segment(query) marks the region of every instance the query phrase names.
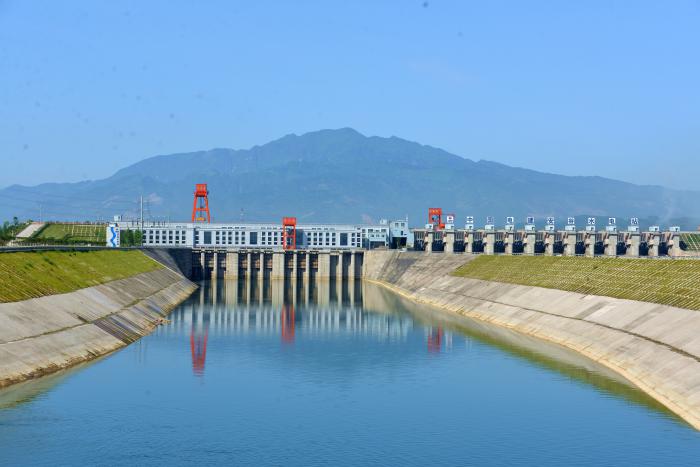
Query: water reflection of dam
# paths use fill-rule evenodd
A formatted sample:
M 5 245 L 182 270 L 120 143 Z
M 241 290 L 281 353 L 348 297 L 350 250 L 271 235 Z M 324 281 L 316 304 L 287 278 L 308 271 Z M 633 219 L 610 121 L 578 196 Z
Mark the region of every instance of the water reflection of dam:
M 221 336 L 252 332 L 277 334 L 286 340 L 293 340 L 295 334 L 301 331 L 309 333 L 357 333 L 374 336 L 380 339 L 403 337 L 413 326 L 413 320 L 409 315 L 385 312 L 380 314 L 366 310 L 364 306 L 363 283 L 357 283 L 343 289 L 339 286 L 333 291 L 335 284 L 323 283 L 313 285 L 307 298 L 300 294 L 297 300 L 286 300 L 285 296 L 293 298 L 293 290 L 284 291 L 282 282 L 273 281 L 265 284 L 267 298 L 261 301 L 258 297 L 239 293 L 248 285 L 240 281 L 205 282 L 195 294 L 170 317 L 172 325 L 160 329 L 160 332 L 180 333 L 186 330 L 201 338 L 193 342 L 203 342 L 205 336 Z
M 309 284 L 301 284 L 295 289 L 293 285 L 282 281 L 242 281 L 221 280 L 204 282 L 198 291 L 170 316 L 171 325 L 159 328 L 158 333 L 178 335 L 188 335 L 193 371 L 197 375 L 202 375 L 205 370 L 207 347 L 212 338 L 251 334 L 277 336 L 283 344 L 292 344 L 301 336 L 312 336 L 349 335 L 369 338 L 377 342 L 405 340 L 414 327 L 414 318 L 409 314 L 395 312 L 396 308 L 384 300 L 387 292 L 362 282 L 348 283 L 321 281 Z M 436 353 L 452 343 L 451 334 L 441 327 L 425 328 L 426 351 Z

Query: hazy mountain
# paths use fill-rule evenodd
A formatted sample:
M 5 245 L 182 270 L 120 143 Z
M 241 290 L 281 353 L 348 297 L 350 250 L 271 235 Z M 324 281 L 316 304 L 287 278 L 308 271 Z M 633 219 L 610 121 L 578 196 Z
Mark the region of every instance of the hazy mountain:
M 385 217 L 396 218 L 408 215 L 412 225 L 424 224 L 428 206 L 438 206 L 457 214 L 458 224 L 463 224 L 465 215 L 476 215 L 481 225 L 486 215 L 494 215 L 500 224 L 508 214 L 523 220 L 526 215 L 545 216 L 636 216 L 664 223 L 683 222 L 690 229 L 700 217 L 700 192 L 679 191 L 656 186 L 641 186 L 599 177 L 573 177 L 549 174 L 485 161 L 474 162 L 439 149 L 396 138 L 366 137 L 351 129 L 317 131 L 299 136 L 289 135 L 264 145 L 245 150 L 221 149 L 153 157 L 125 168 L 106 179 L 76 183 L 51 183 L 33 187 L 15 186 L 0 190 L 0 220 L 15 216 L 38 219 L 40 204 L 45 219 L 80 220 L 112 217 L 115 213 L 129 217 L 138 215 L 138 199 L 141 194 L 146 198 L 146 216 L 160 219 L 188 220 L 191 214 L 194 183 L 209 183 L 212 215 L 215 221 L 278 221 L 283 215 L 295 215 L 303 222 L 315 221 L 356 223 Z

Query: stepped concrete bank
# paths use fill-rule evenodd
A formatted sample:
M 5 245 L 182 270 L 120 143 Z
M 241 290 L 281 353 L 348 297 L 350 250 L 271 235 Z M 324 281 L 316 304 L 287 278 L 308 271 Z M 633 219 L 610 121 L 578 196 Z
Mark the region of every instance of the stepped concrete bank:
M 452 276 L 450 273 L 474 257 L 470 255 L 456 255 L 387 251 L 371 251 L 364 254 L 363 275 L 366 280 L 381 284 L 412 300 L 429 304 L 459 315 L 492 323 L 556 343 L 576 351 L 622 375 L 696 428 L 700 430 L 700 312 L 663 305 L 527 286 L 506 284 Z
M 179 274 L 167 268 L 163 268 L 130 277 L 60 295 L 53 295 L 10 303 L 0 303 L 0 387 L 6 386 L 63 369 L 98 357 L 125 346 L 152 331 L 174 307 L 190 295 L 197 286 Z

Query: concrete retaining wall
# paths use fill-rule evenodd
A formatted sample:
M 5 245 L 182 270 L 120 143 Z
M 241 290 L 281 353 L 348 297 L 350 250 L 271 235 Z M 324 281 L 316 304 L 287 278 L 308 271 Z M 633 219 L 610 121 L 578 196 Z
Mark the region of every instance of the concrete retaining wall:
M 50 373 L 100 356 L 120 348 L 147 334 L 177 305 L 196 289 L 196 285 L 170 269 L 163 269 L 150 272 L 65 294 L 49 296 L 18 302 L 0 304 L 0 387 Z
M 413 300 L 430 304 L 457 314 L 489 322 L 556 343 L 576 351 L 619 373 L 683 418 L 695 428 L 700 430 L 700 312 L 656 304 L 525 286 L 497 283 L 451 276 L 451 272 L 474 256 L 385 251 L 366 252 L 363 273 L 365 279 L 380 283 Z

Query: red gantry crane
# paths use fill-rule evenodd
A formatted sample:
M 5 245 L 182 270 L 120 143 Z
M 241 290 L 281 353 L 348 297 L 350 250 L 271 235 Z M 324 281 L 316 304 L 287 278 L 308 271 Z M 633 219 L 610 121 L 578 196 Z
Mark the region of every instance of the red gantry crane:
M 211 219 L 208 201 L 208 193 L 207 184 L 196 184 L 196 187 L 194 195 L 194 201 L 192 213 L 192 222 L 205 222 L 210 223 Z M 204 217 L 205 213 L 207 217 Z
M 296 250 L 296 229 L 297 221 L 296 217 L 283 217 L 282 223 L 283 225 L 282 241 L 284 250 Z

